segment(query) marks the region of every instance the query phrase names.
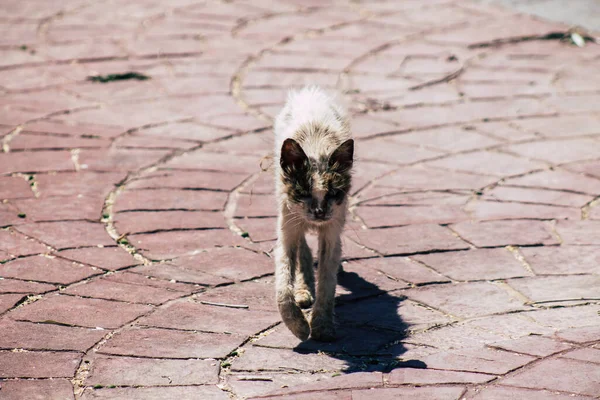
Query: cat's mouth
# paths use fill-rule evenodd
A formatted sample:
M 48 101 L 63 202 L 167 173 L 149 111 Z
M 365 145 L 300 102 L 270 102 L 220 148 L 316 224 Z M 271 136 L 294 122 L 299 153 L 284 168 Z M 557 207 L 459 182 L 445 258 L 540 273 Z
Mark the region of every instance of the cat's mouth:
M 325 223 L 331 220 L 331 215 L 319 215 L 309 214 L 308 216 L 308 220 L 311 222 L 320 224 L 321 223 Z

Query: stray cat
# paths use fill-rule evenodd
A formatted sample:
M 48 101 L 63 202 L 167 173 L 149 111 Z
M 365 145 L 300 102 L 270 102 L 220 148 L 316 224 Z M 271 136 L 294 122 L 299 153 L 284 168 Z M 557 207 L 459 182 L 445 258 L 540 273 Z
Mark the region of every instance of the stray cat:
M 274 127 L 275 141 L 276 193 L 278 203 L 278 237 L 275 253 L 276 299 L 283 321 L 293 334 L 302 340 L 307 340 L 309 336 L 318 341 L 331 341 L 336 337 L 333 318 L 335 291 L 341 254 L 341 234 L 344 226 L 347 209 L 347 195 L 351 186 L 351 172 L 353 164 L 354 142 L 351 137 L 348 117 L 345 110 L 334 97 L 316 86 L 310 86 L 290 93 L 286 104 L 276 119 Z M 310 230 L 318 234 L 318 283 L 316 296 L 312 253 L 305 240 L 305 233 Z M 308 308 L 314 303 L 309 324 L 301 308 Z

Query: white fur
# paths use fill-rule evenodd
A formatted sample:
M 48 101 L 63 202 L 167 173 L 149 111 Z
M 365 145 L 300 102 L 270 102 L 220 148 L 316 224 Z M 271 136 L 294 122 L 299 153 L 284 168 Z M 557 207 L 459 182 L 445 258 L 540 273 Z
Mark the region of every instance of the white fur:
M 338 94 L 328 93 L 318 86 L 308 86 L 298 90 L 290 90 L 286 104 L 275 120 L 274 128 L 275 138 L 275 154 L 278 155 L 284 140 L 288 138 L 293 138 L 296 132 L 304 125 L 312 124 L 329 127 L 334 131 L 341 133 L 346 133 L 349 129 L 347 112 Z M 304 149 L 308 156 L 317 156 L 317 154 L 310 154 L 312 146 L 306 146 Z M 349 134 L 345 134 L 346 138 L 350 138 Z

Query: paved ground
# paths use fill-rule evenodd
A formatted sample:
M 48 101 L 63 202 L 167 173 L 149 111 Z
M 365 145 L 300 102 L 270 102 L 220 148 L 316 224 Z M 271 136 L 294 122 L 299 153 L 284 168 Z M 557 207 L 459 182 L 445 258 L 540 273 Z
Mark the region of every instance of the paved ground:
M 600 393 L 600 117 L 600 45 L 577 47 L 545 36 L 568 28 L 482 4 L 456 0 L 352 1 L 81 1 L 43 2 L 4 0 L 0 5 L 1 90 L 0 221 L 0 398 L 5 399 L 219 399 L 256 397 L 311 399 L 597 399 Z M 332 344 L 300 343 L 281 326 L 274 304 L 271 250 L 274 239 L 273 187 L 265 156 L 271 148 L 271 119 L 280 107 L 287 87 L 315 82 L 345 90 L 352 108 L 358 155 L 351 221 L 345 235 L 345 260 L 336 309 L 341 339 Z M 131 71 L 151 78 L 94 82 L 85 78 Z
M 518 10 L 518 11 L 535 15 L 554 21 L 563 22 L 574 26 L 578 26 L 596 31 L 600 31 L 600 0 L 574 0 L 570 1 L 558 0 L 477 0 L 483 3 L 487 3 L 498 4 Z

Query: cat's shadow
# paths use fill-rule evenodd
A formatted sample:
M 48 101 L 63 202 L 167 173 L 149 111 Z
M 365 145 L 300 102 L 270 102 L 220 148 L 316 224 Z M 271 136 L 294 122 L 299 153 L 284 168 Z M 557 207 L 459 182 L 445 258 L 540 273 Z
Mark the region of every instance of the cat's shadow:
M 426 368 L 426 364 L 418 360 L 404 360 L 401 355 L 407 350 L 401 341 L 405 336 L 408 325 L 402 319 L 398 312 L 405 297 L 391 295 L 365 279 L 355 272 L 346 272 L 341 267 L 338 276 L 338 283 L 345 291 L 336 298 L 336 313 L 337 339 L 330 343 L 319 342 L 311 339 L 296 346 L 293 350 L 300 353 L 326 352 L 329 356 L 345 361 L 344 373 L 372 371 L 388 372 L 399 367 Z

